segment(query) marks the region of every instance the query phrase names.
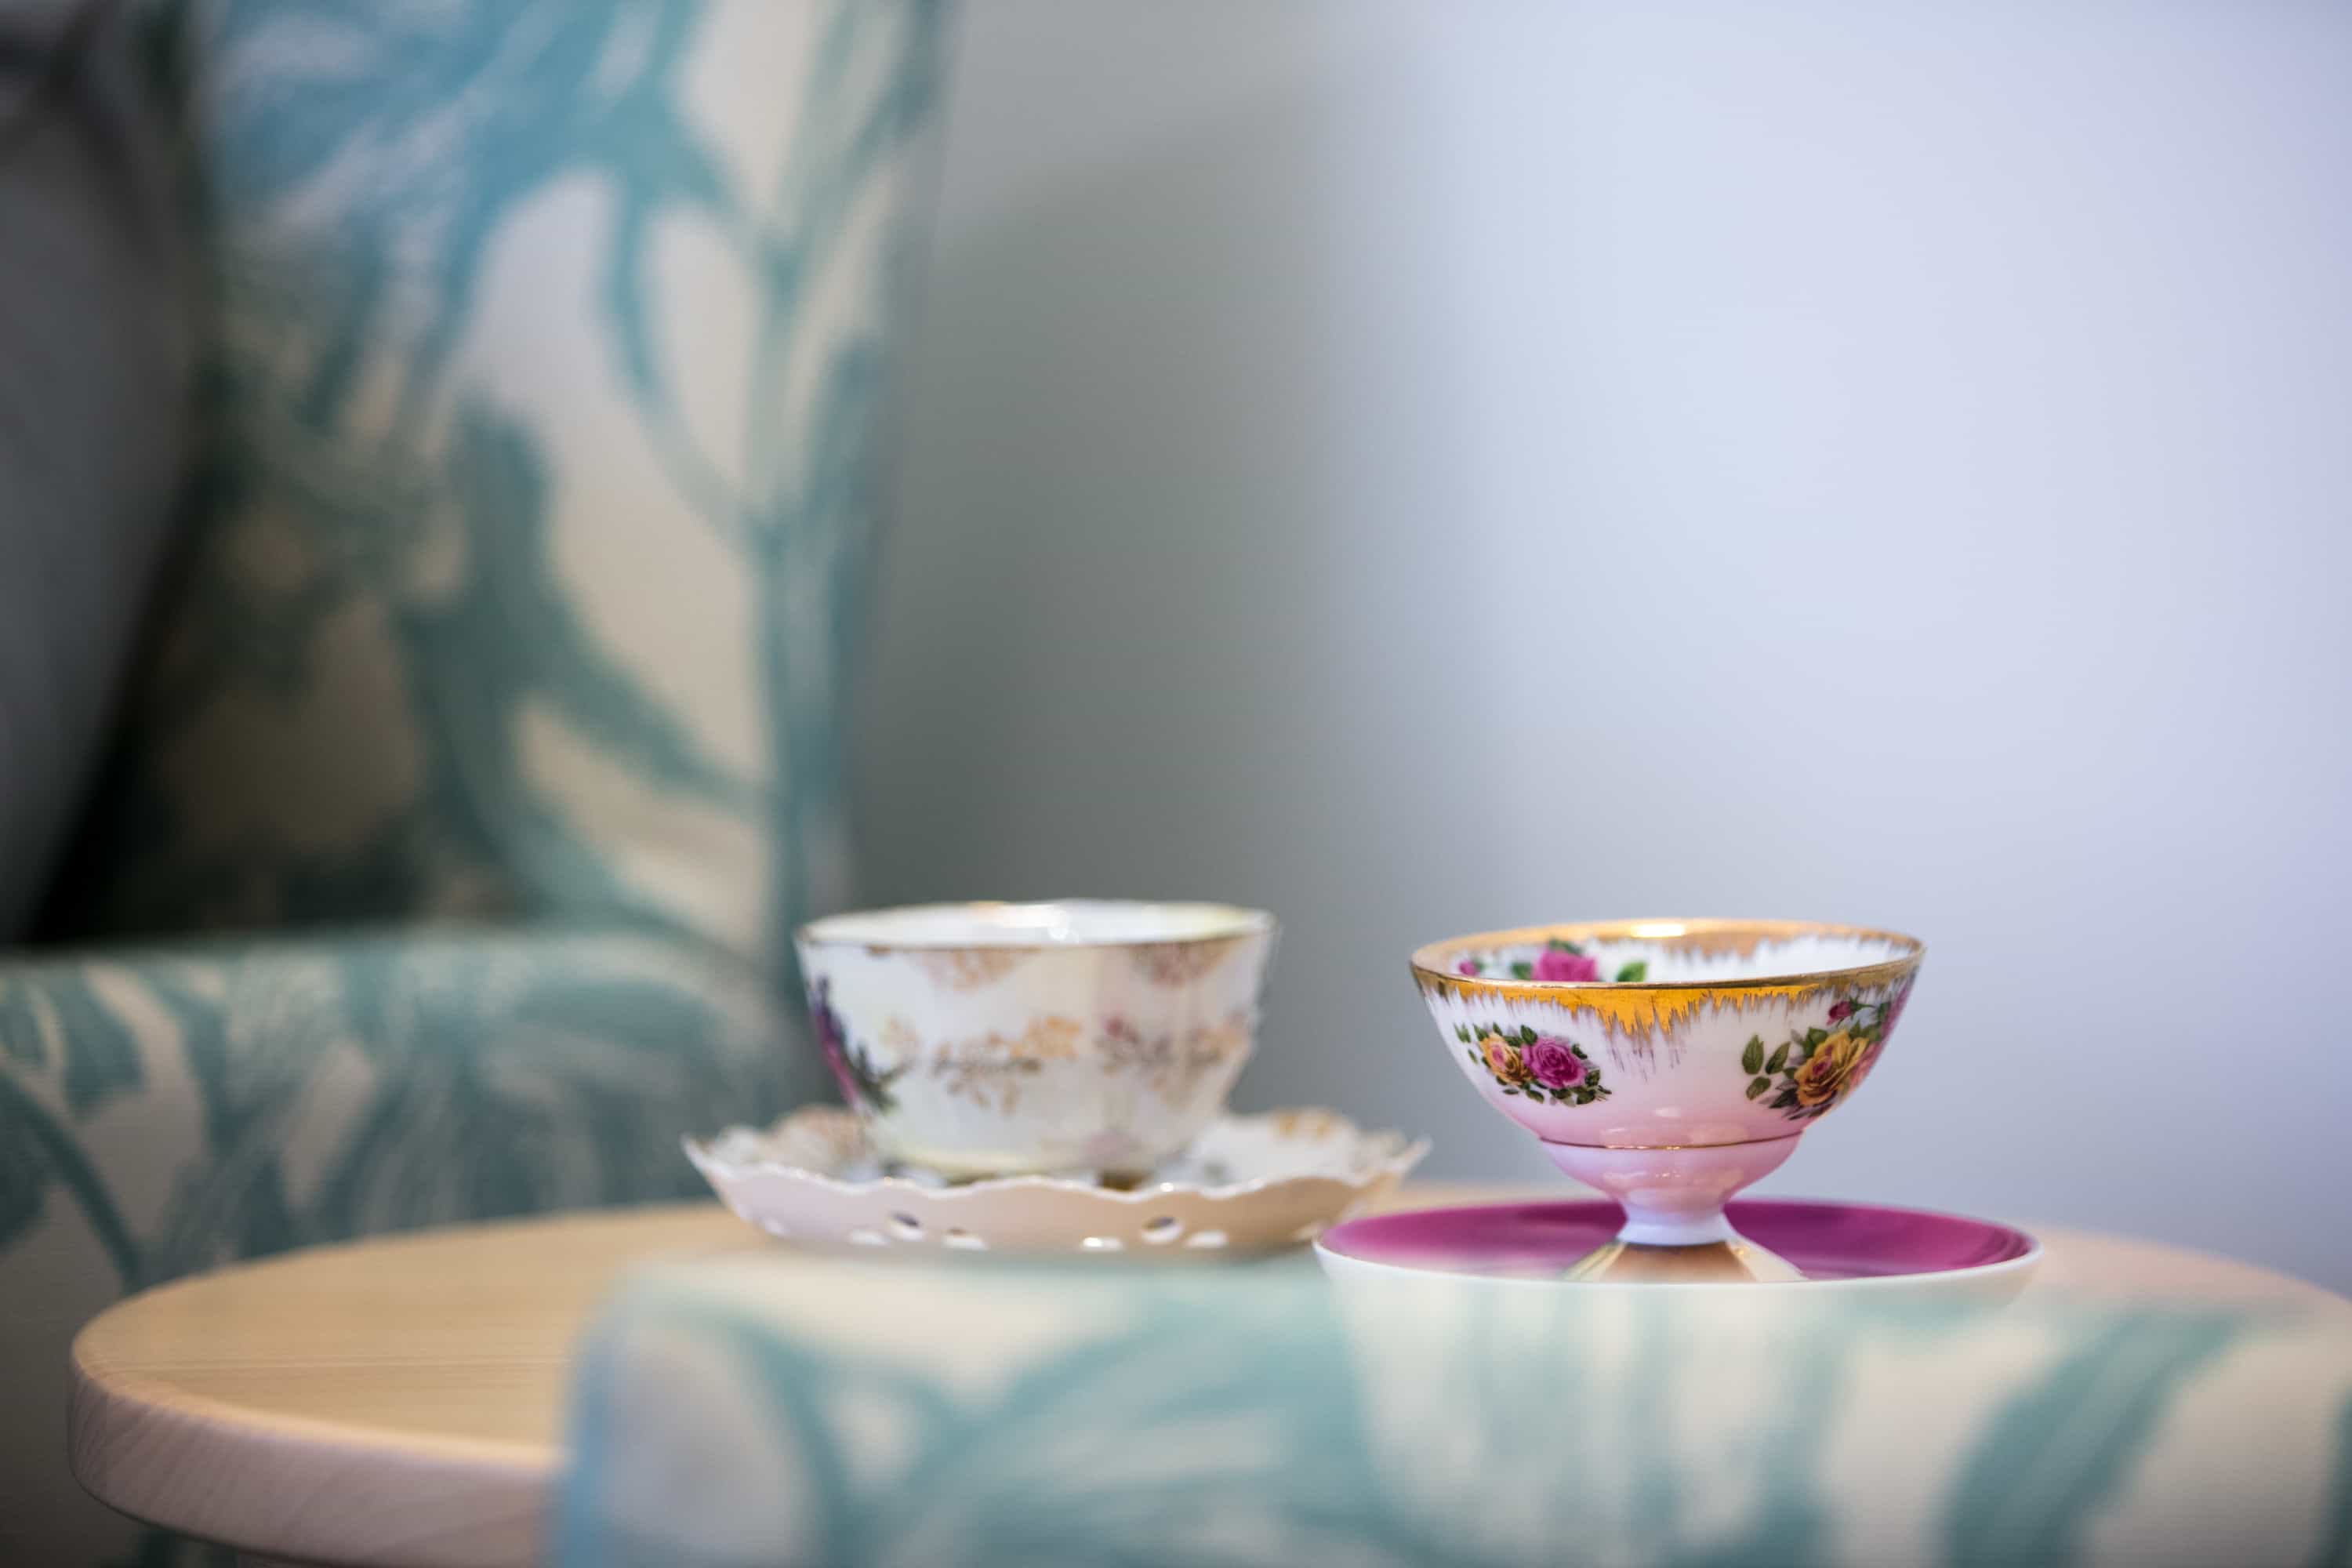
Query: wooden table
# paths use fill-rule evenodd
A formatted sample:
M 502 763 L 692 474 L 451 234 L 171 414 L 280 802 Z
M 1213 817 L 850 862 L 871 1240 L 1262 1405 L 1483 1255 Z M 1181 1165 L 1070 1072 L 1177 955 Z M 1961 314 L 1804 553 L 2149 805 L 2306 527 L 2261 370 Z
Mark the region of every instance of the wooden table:
M 71 1458 L 75 1475 L 100 1500 L 135 1517 L 279 1561 L 449 1568 L 539 1562 L 543 1511 L 558 1466 L 567 1360 L 586 1317 L 625 1269 L 647 1261 L 775 1247 L 713 1204 L 454 1228 L 310 1250 L 187 1279 L 128 1299 L 95 1319 L 76 1340 Z M 2352 1303 L 2302 1281 L 2242 1264 L 2147 1243 L 2042 1227 L 2046 1256 L 2029 1294 L 2083 1293 L 2300 1307 L 2352 1319 Z M 1420 1184 L 1391 1205 L 1404 1207 L 1524 1194 Z

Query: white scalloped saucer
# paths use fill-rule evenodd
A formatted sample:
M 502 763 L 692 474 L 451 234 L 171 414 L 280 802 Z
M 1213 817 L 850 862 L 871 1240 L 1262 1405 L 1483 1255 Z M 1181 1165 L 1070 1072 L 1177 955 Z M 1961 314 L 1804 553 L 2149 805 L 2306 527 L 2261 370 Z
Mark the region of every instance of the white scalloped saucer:
M 856 1116 L 836 1107 L 811 1107 L 793 1112 L 765 1131 L 737 1127 L 707 1141 L 686 1139 L 686 1154 L 738 1216 L 772 1235 L 813 1245 L 1025 1254 L 1084 1252 L 1204 1257 L 1270 1250 L 1302 1244 L 1388 1193 L 1427 1152 L 1428 1143 L 1394 1131 L 1365 1131 L 1334 1110 L 1307 1109 L 1220 1118 L 1184 1152 L 1129 1189 L 1106 1188 L 1087 1172 L 992 1178 L 957 1184 L 923 1169 L 882 1166 Z

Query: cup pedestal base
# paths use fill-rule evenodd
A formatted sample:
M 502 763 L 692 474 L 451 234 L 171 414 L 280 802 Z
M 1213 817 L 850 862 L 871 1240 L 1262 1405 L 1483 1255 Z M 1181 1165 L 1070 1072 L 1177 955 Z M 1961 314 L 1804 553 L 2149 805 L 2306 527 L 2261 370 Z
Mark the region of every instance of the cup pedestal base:
M 1566 1276 L 1579 1281 L 1676 1280 L 1788 1281 L 1803 1276 L 1786 1261 L 1738 1236 L 1725 1215 L 1724 1205 L 1732 1196 L 1780 1166 L 1792 1153 L 1798 1139 L 1791 1137 L 1726 1145 L 1639 1149 L 1615 1149 L 1547 1142 L 1546 1153 L 1563 1173 L 1617 1199 L 1626 1216 L 1615 1240 L 1580 1258 Z

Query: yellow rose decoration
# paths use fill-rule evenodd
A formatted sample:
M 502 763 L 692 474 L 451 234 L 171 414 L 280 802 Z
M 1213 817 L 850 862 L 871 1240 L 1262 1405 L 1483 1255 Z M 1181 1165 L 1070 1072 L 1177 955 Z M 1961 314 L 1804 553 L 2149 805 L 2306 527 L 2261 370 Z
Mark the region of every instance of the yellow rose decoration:
M 1496 1079 L 1507 1086 L 1520 1087 L 1532 1081 L 1532 1076 L 1523 1061 L 1517 1046 L 1498 1034 L 1487 1034 L 1479 1040 L 1478 1045 L 1489 1069 Z
M 1833 1100 L 1843 1090 L 1867 1051 L 1870 1042 L 1843 1031 L 1823 1040 L 1794 1072 L 1792 1082 L 1800 1104 L 1810 1108 Z

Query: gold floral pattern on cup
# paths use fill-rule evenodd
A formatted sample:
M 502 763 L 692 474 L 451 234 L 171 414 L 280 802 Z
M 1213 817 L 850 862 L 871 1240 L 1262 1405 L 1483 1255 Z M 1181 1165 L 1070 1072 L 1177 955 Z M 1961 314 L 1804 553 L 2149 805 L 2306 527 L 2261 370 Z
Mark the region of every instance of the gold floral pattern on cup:
M 1222 1021 L 1181 1031 L 1145 1032 L 1121 1016 L 1106 1020 L 1097 1050 L 1108 1071 L 1137 1077 L 1146 1089 L 1171 1102 L 1188 1101 L 1197 1091 L 1203 1078 L 1248 1052 L 1251 1041 L 1249 1014 L 1237 1010 Z
M 1186 985 L 1205 977 L 1232 958 L 1243 944 L 1237 938 L 1173 942 L 1138 944 L 1129 950 L 1129 956 L 1138 972 L 1154 985 L 1172 987 Z
M 997 983 L 1032 957 L 1032 951 L 1016 948 L 949 950 L 913 954 L 916 963 L 935 985 L 952 992 L 969 991 Z
M 1010 1037 L 997 1034 L 934 1046 L 928 1053 L 908 1036 L 900 1046 L 901 1059 L 919 1059 L 928 1055 L 928 1075 L 941 1085 L 948 1097 L 1006 1115 L 1019 1110 L 1024 1080 L 1036 1079 L 1048 1063 L 1076 1059 L 1086 1032 L 1078 1022 L 1060 1016 L 1038 1019 L 1021 1036 Z M 893 1027 L 905 1028 L 894 1019 Z

